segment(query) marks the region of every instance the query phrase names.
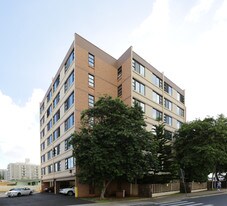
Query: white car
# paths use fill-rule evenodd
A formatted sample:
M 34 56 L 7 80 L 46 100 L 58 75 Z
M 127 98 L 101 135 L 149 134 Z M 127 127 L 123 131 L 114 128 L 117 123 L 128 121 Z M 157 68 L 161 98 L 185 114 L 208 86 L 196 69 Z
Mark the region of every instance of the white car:
M 73 185 L 73 187 L 65 188 L 59 190 L 59 193 L 67 195 L 72 196 L 75 194 L 74 187 Z
M 23 195 L 30 195 L 34 192 L 29 188 L 14 188 L 12 189 L 11 189 L 7 192 L 6 193 L 7 196 L 10 197 L 15 197 L 15 196 L 19 197 Z

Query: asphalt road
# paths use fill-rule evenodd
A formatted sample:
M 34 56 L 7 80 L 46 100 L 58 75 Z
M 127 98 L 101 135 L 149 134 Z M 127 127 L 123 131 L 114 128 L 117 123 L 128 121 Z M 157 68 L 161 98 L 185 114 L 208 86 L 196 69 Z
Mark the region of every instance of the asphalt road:
M 203 197 L 186 199 L 182 200 L 173 201 L 169 202 L 155 203 L 156 204 L 152 203 L 136 204 L 131 204 L 131 206 L 227 206 L 227 195 L 225 194 L 221 194 L 219 195 L 215 195 Z
M 0 196 L 0 206 L 64 206 L 75 205 L 93 203 L 88 201 L 80 199 L 76 199 L 74 196 L 72 197 L 59 194 L 47 193 L 37 193 L 30 196 L 25 196 L 9 198 L 2 194 Z

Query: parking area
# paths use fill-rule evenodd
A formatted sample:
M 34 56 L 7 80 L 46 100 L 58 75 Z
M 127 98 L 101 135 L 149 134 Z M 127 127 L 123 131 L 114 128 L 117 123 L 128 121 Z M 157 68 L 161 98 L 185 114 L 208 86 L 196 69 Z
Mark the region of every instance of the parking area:
M 28 196 L 15 197 L 11 198 L 6 197 L 4 193 L 0 193 L 0 206 L 42 206 L 68 206 L 84 204 L 93 203 L 91 202 L 86 200 L 80 199 L 76 199 L 73 195 L 72 197 L 59 194 L 47 193 L 36 193 L 32 195 Z

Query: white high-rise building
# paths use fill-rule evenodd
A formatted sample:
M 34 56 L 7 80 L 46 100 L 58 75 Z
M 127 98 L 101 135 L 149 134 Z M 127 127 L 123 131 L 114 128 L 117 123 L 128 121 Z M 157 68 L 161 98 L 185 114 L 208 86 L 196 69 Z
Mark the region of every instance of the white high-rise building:
M 39 165 L 31 164 L 29 160 L 30 159 L 26 159 L 25 163 L 12 163 L 8 164 L 7 170 L 7 179 L 10 180 L 37 180 L 41 178 L 40 175 L 40 167 Z

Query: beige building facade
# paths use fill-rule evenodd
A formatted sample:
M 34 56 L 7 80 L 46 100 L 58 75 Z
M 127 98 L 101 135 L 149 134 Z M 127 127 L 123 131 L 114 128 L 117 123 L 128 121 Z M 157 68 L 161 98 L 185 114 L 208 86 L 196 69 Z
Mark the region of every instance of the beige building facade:
M 40 169 L 40 165 L 32 164 L 30 162 L 27 158 L 26 161 L 24 163 L 20 162 L 16 163 L 12 163 L 8 164 L 7 169 L 7 180 L 11 181 L 24 180 L 30 180 L 39 181 L 41 177 Z
M 72 155 L 72 148 L 69 143 L 71 137 L 74 131 L 78 131 L 80 126 L 80 115 L 82 111 L 94 105 L 95 101 L 100 97 L 107 94 L 113 97 L 119 97 L 128 105 L 133 105 L 135 101 L 139 103 L 144 112 L 148 130 L 152 130 L 153 126 L 157 124 L 159 118 L 166 123 L 166 130 L 171 135 L 176 129 L 180 128 L 181 124 L 186 121 L 185 92 L 141 57 L 135 53 L 131 47 L 118 59 L 114 58 L 77 34 L 75 34 L 74 40 L 50 85 L 43 100 L 40 104 L 40 140 L 41 162 L 41 179 L 43 188 L 54 186 L 56 192 L 62 187 L 75 185 L 75 161 Z M 89 186 L 85 185 L 79 185 L 77 181 L 78 196 L 89 196 Z

